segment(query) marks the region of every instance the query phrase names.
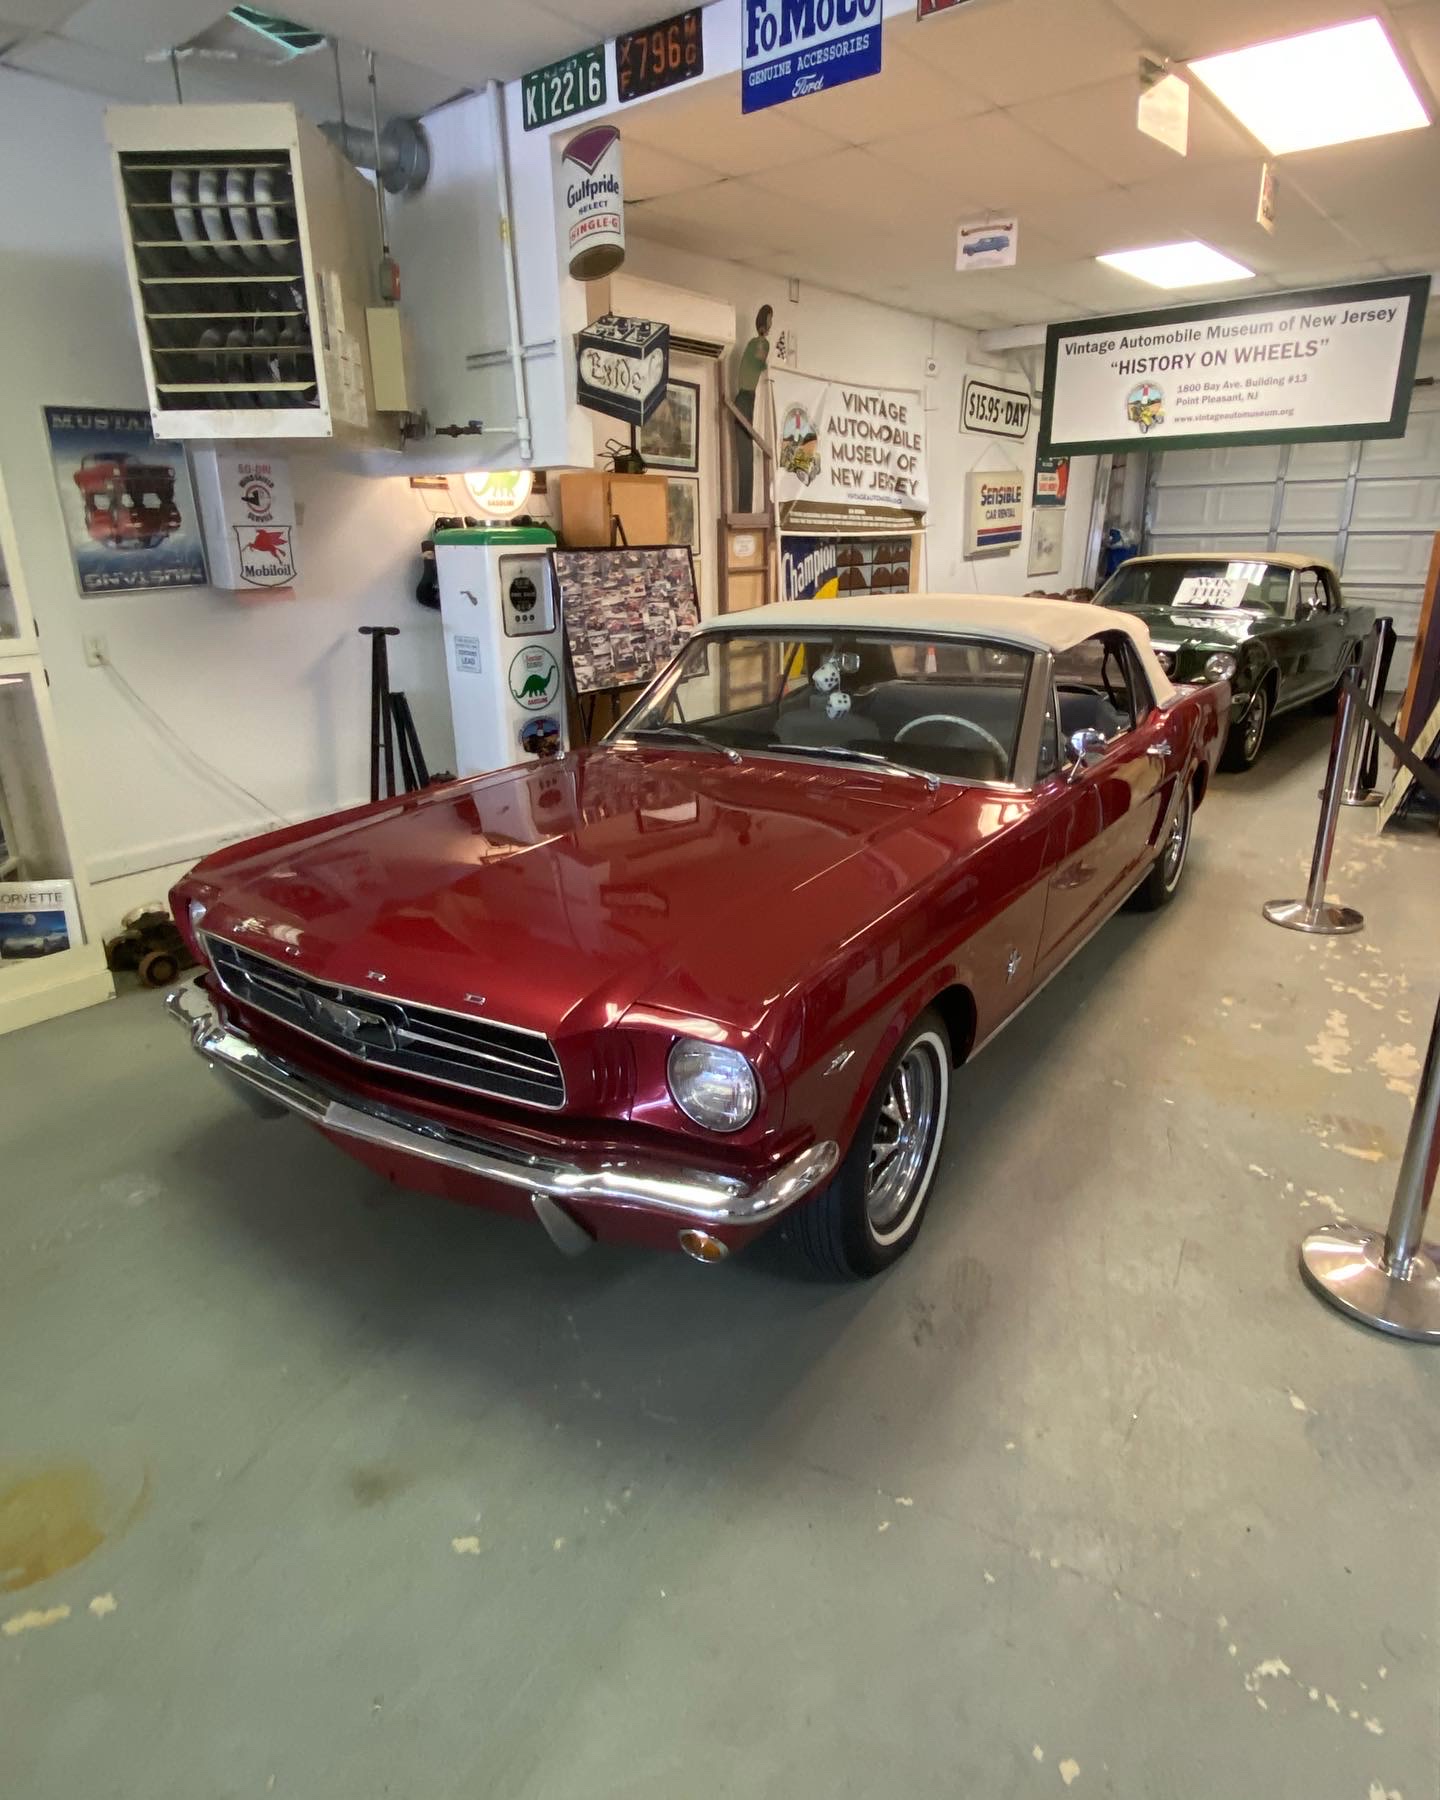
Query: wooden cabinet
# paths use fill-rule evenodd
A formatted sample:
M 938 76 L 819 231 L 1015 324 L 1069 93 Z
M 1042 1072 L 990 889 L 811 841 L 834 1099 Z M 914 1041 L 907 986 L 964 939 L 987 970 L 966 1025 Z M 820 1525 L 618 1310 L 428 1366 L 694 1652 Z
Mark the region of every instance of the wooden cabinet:
M 568 547 L 605 547 L 611 543 L 611 520 L 618 517 L 629 545 L 657 545 L 667 543 L 667 489 L 665 476 L 618 474 L 606 471 L 585 471 L 551 478 L 558 495 L 558 522 L 561 542 Z

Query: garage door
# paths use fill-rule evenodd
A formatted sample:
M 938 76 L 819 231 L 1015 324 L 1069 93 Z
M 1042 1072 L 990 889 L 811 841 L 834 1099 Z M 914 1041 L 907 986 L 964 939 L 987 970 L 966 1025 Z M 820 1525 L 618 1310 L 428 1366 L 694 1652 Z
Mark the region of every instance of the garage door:
M 1168 452 L 1152 459 L 1145 546 L 1156 551 L 1196 549 L 1293 550 L 1338 563 L 1347 595 L 1392 615 L 1401 640 L 1394 665 L 1397 680 L 1404 681 L 1435 533 L 1440 530 L 1440 392 L 1423 388 L 1415 393 L 1407 433 L 1400 439 Z

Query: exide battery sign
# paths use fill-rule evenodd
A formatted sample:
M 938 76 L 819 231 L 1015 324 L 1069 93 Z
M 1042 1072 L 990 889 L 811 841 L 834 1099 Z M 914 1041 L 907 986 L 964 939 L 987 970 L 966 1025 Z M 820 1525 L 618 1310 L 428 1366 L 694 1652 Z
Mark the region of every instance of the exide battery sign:
M 880 72 L 881 64 L 881 0 L 744 0 L 742 23 L 742 110 L 747 113 Z

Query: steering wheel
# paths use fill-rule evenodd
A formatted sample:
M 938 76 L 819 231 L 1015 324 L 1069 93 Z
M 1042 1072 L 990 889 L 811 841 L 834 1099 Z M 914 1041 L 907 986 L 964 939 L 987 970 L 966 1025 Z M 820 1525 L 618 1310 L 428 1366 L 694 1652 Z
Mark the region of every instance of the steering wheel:
M 1008 754 L 1002 744 L 987 730 L 973 721 L 955 715 L 935 713 L 922 716 L 906 722 L 895 734 L 895 742 L 900 743 L 912 732 L 924 725 L 940 722 L 954 725 L 980 739 L 997 757 L 1002 768 L 1008 766 Z

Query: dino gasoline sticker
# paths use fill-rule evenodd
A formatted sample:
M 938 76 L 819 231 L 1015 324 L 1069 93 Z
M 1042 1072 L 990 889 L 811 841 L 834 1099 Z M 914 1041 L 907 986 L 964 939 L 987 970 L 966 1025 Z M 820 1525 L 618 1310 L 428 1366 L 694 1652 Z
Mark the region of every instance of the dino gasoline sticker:
M 559 689 L 559 668 L 553 653 L 542 645 L 521 650 L 512 661 L 509 672 L 510 691 L 516 703 L 528 710 L 538 711 L 553 700 Z

